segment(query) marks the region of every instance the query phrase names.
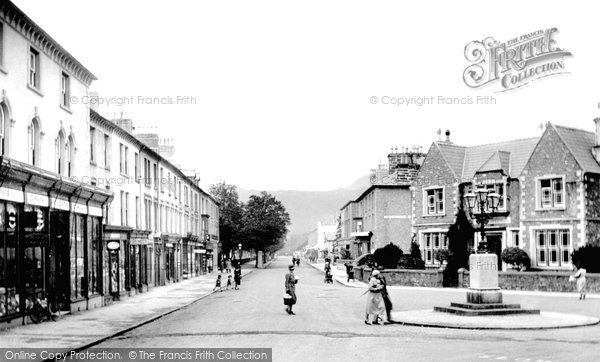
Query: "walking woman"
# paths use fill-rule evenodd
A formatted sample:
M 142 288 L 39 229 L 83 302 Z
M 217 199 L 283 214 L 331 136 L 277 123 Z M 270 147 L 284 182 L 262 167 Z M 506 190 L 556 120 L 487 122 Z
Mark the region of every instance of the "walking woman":
M 378 319 L 380 315 L 384 315 L 386 312 L 383 298 L 381 292 L 383 288 L 383 285 L 377 276 L 381 273 L 377 270 L 374 270 L 369 281 L 368 288 L 368 292 L 364 323 L 368 325 L 373 324 L 379 324 Z M 369 316 L 373 316 L 373 321 L 372 323 Z
M 581 265 L 577 265 L 573 267 L 575 268 L 576 272 L 571 278 L 573 279 L 572 280 L 576 281 L 577 289 L 580 294 L 579 299 L 581 300 L 585 300 L 586 294 L 586 274 L 587 272 L 585 268 L 581 267 L 579 266 Z
M 297 299 L 295 291 L 295 287 L 297 280 L 293 272 L 294 270 L 294 264 L 290 264 L 288 268 L 289 270 L 285 277 L 285 287 L 286 293 L 292 297 L 290 301 L 287 302 L 286 312 L 290 315 L 296 315 L 292 310 L 293 305 L 297 303 Z

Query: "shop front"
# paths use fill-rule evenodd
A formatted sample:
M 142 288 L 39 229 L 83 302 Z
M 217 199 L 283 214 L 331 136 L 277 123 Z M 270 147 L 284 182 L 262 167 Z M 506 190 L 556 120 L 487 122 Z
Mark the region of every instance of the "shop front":
M 129 239 L 131 234 L 132 228 L 113 225 L 104 225 L 104 243 L 103 248 L 104 272 L 103 276 L 104 284 L 104 304 L 110 304 L 111 302 L 120 300 L 123 296 L 128 295 L 130 290 L 130 279 L 125 277 L 128 275 L 130 253 L 129 252 Z
M 150 231 L 138 230 L 133 230 L 129 246 L 129 253 L 127 262 L 128 268 L 127 276 L 129 281 L 130 289 L 130 294 L 139 293 L 148 291 L 150 275 L 152 271 L 151 266 L 151 257 L 150 253 L 152 249 L 152 240 L 149 239 Z
M 98 277 L 100 256 L 95 250 L 100 236 L 98 227 L 102 220 L 102 205 L 110 201 L 111 195 L 103 190 L 86 185 L 78 184 L 13 160 L 2 158 L 1 162 L 2 168 L 0 175 L 0 322 L 20 317 L 29 303 L 37 298 L 44 299 L 57 304 L 62 310 L 79 310 L 93 308 L 100 290 Z
M 194 235 L 189 234 L 182 239 L 182 251 L 181 255 L 182 265 L 182 275 L 183 279 L 192 278 L 190 277 L 198 276 L 200 272 L 199 261 L 197 257 L 197 253 L 195 251 L 198 247 L 198 237 Z
M 169 283 L 178 282 L 181 277 L 181 254 L 182 246 L 181 237 L 176 234 L 162 234 L 161 238 L 163 242 L 163 249 L 162 256 L 160 259 L 164 266 L 164 282 Z

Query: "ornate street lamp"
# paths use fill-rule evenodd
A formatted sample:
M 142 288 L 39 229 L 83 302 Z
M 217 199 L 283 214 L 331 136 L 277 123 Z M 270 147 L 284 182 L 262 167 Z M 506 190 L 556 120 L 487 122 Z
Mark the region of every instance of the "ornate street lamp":
M 498 207 L 500 201 L 501 195 L 492 190 L 481 187 L 472 192 L 466 194 L 465 197 L 471 218 L 476 220 L 480 227 L 480 241 L 477 249 L 477 253 L 487 253 L 489 252 L 485 235 L 485 226 L 491 219 L 495 217 Z
M 239 258 L 237 259 L 241 260 L 242 258 L 242 244 L 240 243 L 238 244 Z

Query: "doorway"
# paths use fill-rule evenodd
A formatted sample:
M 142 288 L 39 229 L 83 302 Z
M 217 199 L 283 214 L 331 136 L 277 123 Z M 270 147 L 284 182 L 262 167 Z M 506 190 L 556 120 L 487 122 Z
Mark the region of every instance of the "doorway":
M 496 254 L 498 259 L 498 271 L 502 270 L 502 263 L 501 256 L 503 243 L 502 242 L 503 236 L 502 232 L 487 232 L 486 235 L 487 244 L 488 250 L 492 253 Z

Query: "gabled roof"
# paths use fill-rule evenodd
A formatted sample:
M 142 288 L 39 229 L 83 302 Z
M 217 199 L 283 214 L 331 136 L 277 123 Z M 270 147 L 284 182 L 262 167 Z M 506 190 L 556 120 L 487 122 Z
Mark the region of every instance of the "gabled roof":
M 475 146 L 466 148 L 465 159 L 462 175 L 462 179 L 472 179 L 478 169 L 495 154 L 498 153 L 498 160 L 501 164 L 505 163 L 504 167 L 507 175 L 513 177 L 518 177 L 521 173 L 539 141 L 539 137 L 522 139 L 498 143 Z
M 496 171 L 501 171 L 505 174 L 508 174 L 510 170 L 510 153 L 506 151 L 496 151 L 475 173 L 482 173 Z
M 503 170 L 506 175 L 513 177 L 518 177 L 522 171 L 534 150 L 539 140 L 539 136 L 534 138 L 522 139 L 490 144 L 467 147 L 450 144 L 443 142 L 434 142 L 438 148 L 449 166 L 461 182 L 472 179 L 476 172 L 498 171 Z
M 454 173 L 455 177 L 459 178 L 462 174 L 462 170 L 463 166 L 466 147 L 447 143 L 443 142 L 435 142 L 435 144 L 438 148 L 449 166 Z
M 592 151 L 595 145 L 595 133 L 573 128 L 550 124 L 557 132 L 559 136 L 563 141 L 581 167 L 583 168 L 585 172 L 600 173 L 600 166 L 594 157 Z

